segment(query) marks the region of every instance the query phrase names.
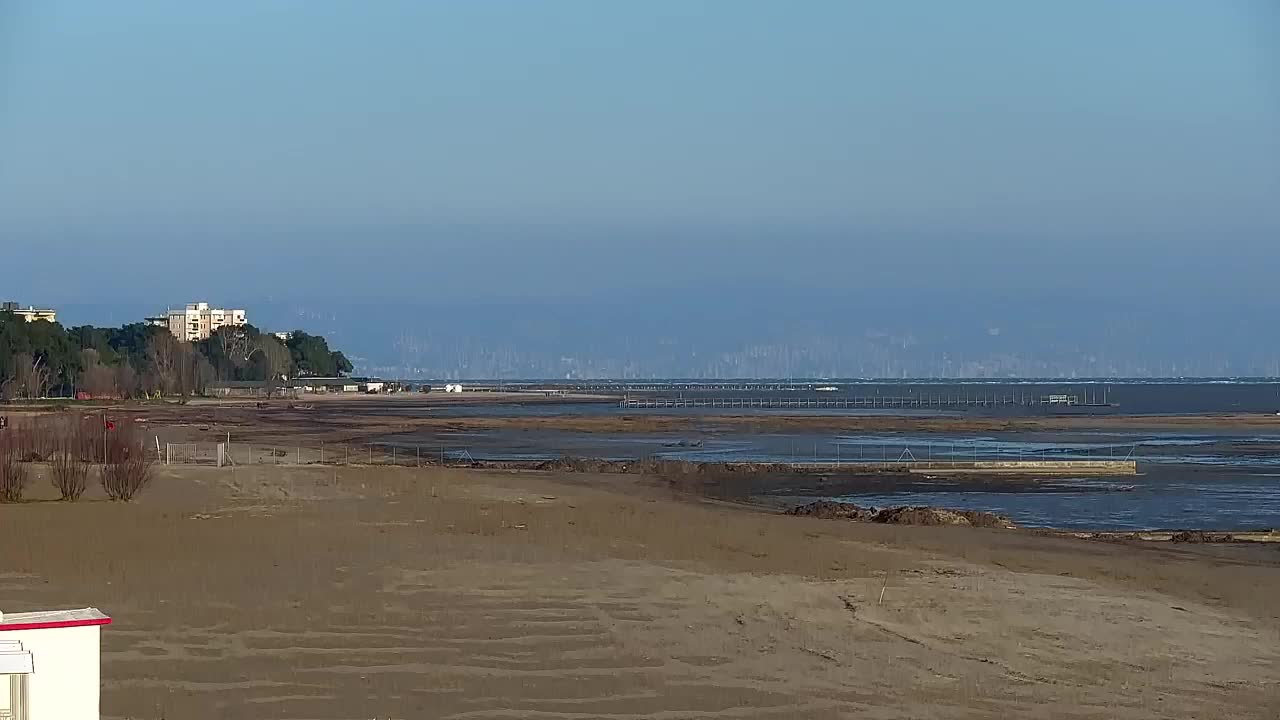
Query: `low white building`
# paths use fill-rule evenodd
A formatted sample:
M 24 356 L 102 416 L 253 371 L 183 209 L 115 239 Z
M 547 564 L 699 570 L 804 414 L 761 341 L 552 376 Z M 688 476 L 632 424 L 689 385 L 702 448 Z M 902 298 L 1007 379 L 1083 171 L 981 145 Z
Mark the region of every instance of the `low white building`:
M 294 379 L 293 384 L 294 388 L 307 393 L 355 393 L 363 391 L 362 385 L 366 384 L 369 379 L 337 377 L 300 377 Z
M 95 608 L 74 610 L 14 613 L 0 613 L 0 718 L 16 720 L 98 720 L 100 683 L 100 627 L 110 623 L 110 618 Z

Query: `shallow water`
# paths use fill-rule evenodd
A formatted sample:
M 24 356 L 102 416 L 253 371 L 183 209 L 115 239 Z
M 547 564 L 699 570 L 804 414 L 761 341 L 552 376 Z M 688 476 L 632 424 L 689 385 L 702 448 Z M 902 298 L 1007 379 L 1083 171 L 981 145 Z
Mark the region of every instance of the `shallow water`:
M 993 488 L 978 486 L 919 487 L 919 483 L 903 483 L 904 492 L 873 492 L 843 498 L 864 505 L 922 504 L 992 511 L 1011 516 L 1020 525 L 1076 529 L 1119 530 L 1186 528 L 1241 530 L 1280 527 L 1280 434 L 1236 433 L 1199 429 L 1193 432 L 1102 431 L 977 434 L 872 433 L 827 435 L 812 433 L 752 433 L 720 430 L 638 434 L 500 430 L 432 435 L 398 435 L 383 440 L 404 447 L 420 446 L 457 459 L 544 460 L 567 455 L 621 460 L 651 458 L 707 462 L 791 463 L 796 462 L 908 462 L 912 460 L 1069 459 L 1130 459 L 1137 460 L 1140 476 L 1070 481 L 1049 477 L 1032 484 Z M 1131 486 L 1133 491 L 1115 492 L 1117 486 Z
M 1109 481 L 1097 481 L 1097 487 L 1091 489 L 1082 483 L 1077 491 L 1047 492 L 922 491 L 857 494 L 842 496 L 838 499 L 866 506 L 925 505 L 988 511 L 1008 516 L 1021 526 L 1087 530 L 1127 531 L 1188 528 L 1238 531 L 1280 528 L 1280 478 L 1274 473 L 1232 473 L 1228 476 L 1204 476 L 1194 479 L 1161 479 L 1158 475 L 1133 479 L 1131 492 L 1115 492 Z
M 1239 465 L 1280 467 L 1280 436 L 1122 433 L 1009 434 L 1005 436 L 884 433 L 834 436 L 814 433 L 758 433 L 690 430 L 682 433 L 609 433 L 562 431 L 516 431 L 494 430 L 386 437 L 381 441 L 402 446 L 447 446 L 448 451 L 466 451 L 476 459 L 550 459 L 567 455 L 623 460 L 649 457 L 700 462 L 793 462 L 856 463 L 940 460 L 1076 460 L 1131 459 L 1143 464 L 1201 465 L 1218 467 Z

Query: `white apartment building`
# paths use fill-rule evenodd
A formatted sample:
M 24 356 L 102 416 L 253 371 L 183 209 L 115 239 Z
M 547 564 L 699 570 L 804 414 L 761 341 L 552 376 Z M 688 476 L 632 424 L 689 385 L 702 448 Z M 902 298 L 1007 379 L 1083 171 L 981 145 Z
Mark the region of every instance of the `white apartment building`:
M 44 321 L 51 322 L 56 322 L 56 310 L 45 308 L 37 308 L 33 306 L 23 307 L 14 302 L 5 302 L 0 305 L 0 312 L 10 312 L 28 322 Z
M 220 328 L 226 326 L 242 326 L 246 324 L 246 311 L 241 309 L 230 310 L 210 307 L 207 302 L 187 303 L 183 310 L 169 310 L 163 314 L 146 318 L 146 322 L 154 326 L 165 327 L 177 338 L 190 342 L 195 342 L 207 339 Z

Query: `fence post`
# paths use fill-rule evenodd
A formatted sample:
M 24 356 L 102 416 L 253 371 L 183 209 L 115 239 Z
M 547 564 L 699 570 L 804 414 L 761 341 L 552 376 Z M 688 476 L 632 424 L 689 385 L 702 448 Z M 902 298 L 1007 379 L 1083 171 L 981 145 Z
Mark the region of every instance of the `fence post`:
M 392 445 L 392 465 L 396 465 L 397 464 L 396 455 L 396 446 Z
M 297 453 L 297 464 L 302 465 L 302 456 L 301 449 L 300 445 L 296 447 Z
M 324 463 L 324 441 L 321 441 L 320 448 L 319 462 L 322 466 Z
M 369 465 L 372 465 L 373 461 L 373 456 L 372 443 L 368 444 L 369 460 Z
M 420 446 L 415 446 L 416 457 L 416 461 L 417 467 L 421 468 L 421 455 Z
M 172 465 L 171 456 L 171 443 L 166 443 L 165 448 L 165 465 Z

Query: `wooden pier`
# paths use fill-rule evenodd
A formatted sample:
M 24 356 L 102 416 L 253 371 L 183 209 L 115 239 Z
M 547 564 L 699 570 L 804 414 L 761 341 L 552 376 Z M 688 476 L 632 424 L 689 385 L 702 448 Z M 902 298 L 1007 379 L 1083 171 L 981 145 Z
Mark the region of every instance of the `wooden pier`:
M 969 474 L 1000 475 L 1041 475 L 1107 477 L 1137 475 L 1137 463 L 1133 460 L 1034 460 L 916 461 L 801 462 L 787 464 L 796 470 L 811 473 L 900 472 L 906 473 L 934 475 Z
M 626 409 L 677 409 L 700 408 L 725 409 L 869 409 L 880 408 L 901 409 L 910 408 L 1015 407 L 1050 406 L 1107 408 L 1110 404 L 1080 402 L 1077 396 L 1057 396 L 1009 395 L 993 395 L 857 396 L 809 397 L 757 397 L 653 396 L 625 397 L 619 401 L 619 407 Z
M 803 392 L 814 391 L 818 385 L 810 383 L 770 382 L 730 382 L 676 383 L 663 382 L 651 383 L 588 383 L 568 384 L 563 386 L 573 391 L 582 392 L 603 392 L 616 393 L 639 392 L 771 392 Z

